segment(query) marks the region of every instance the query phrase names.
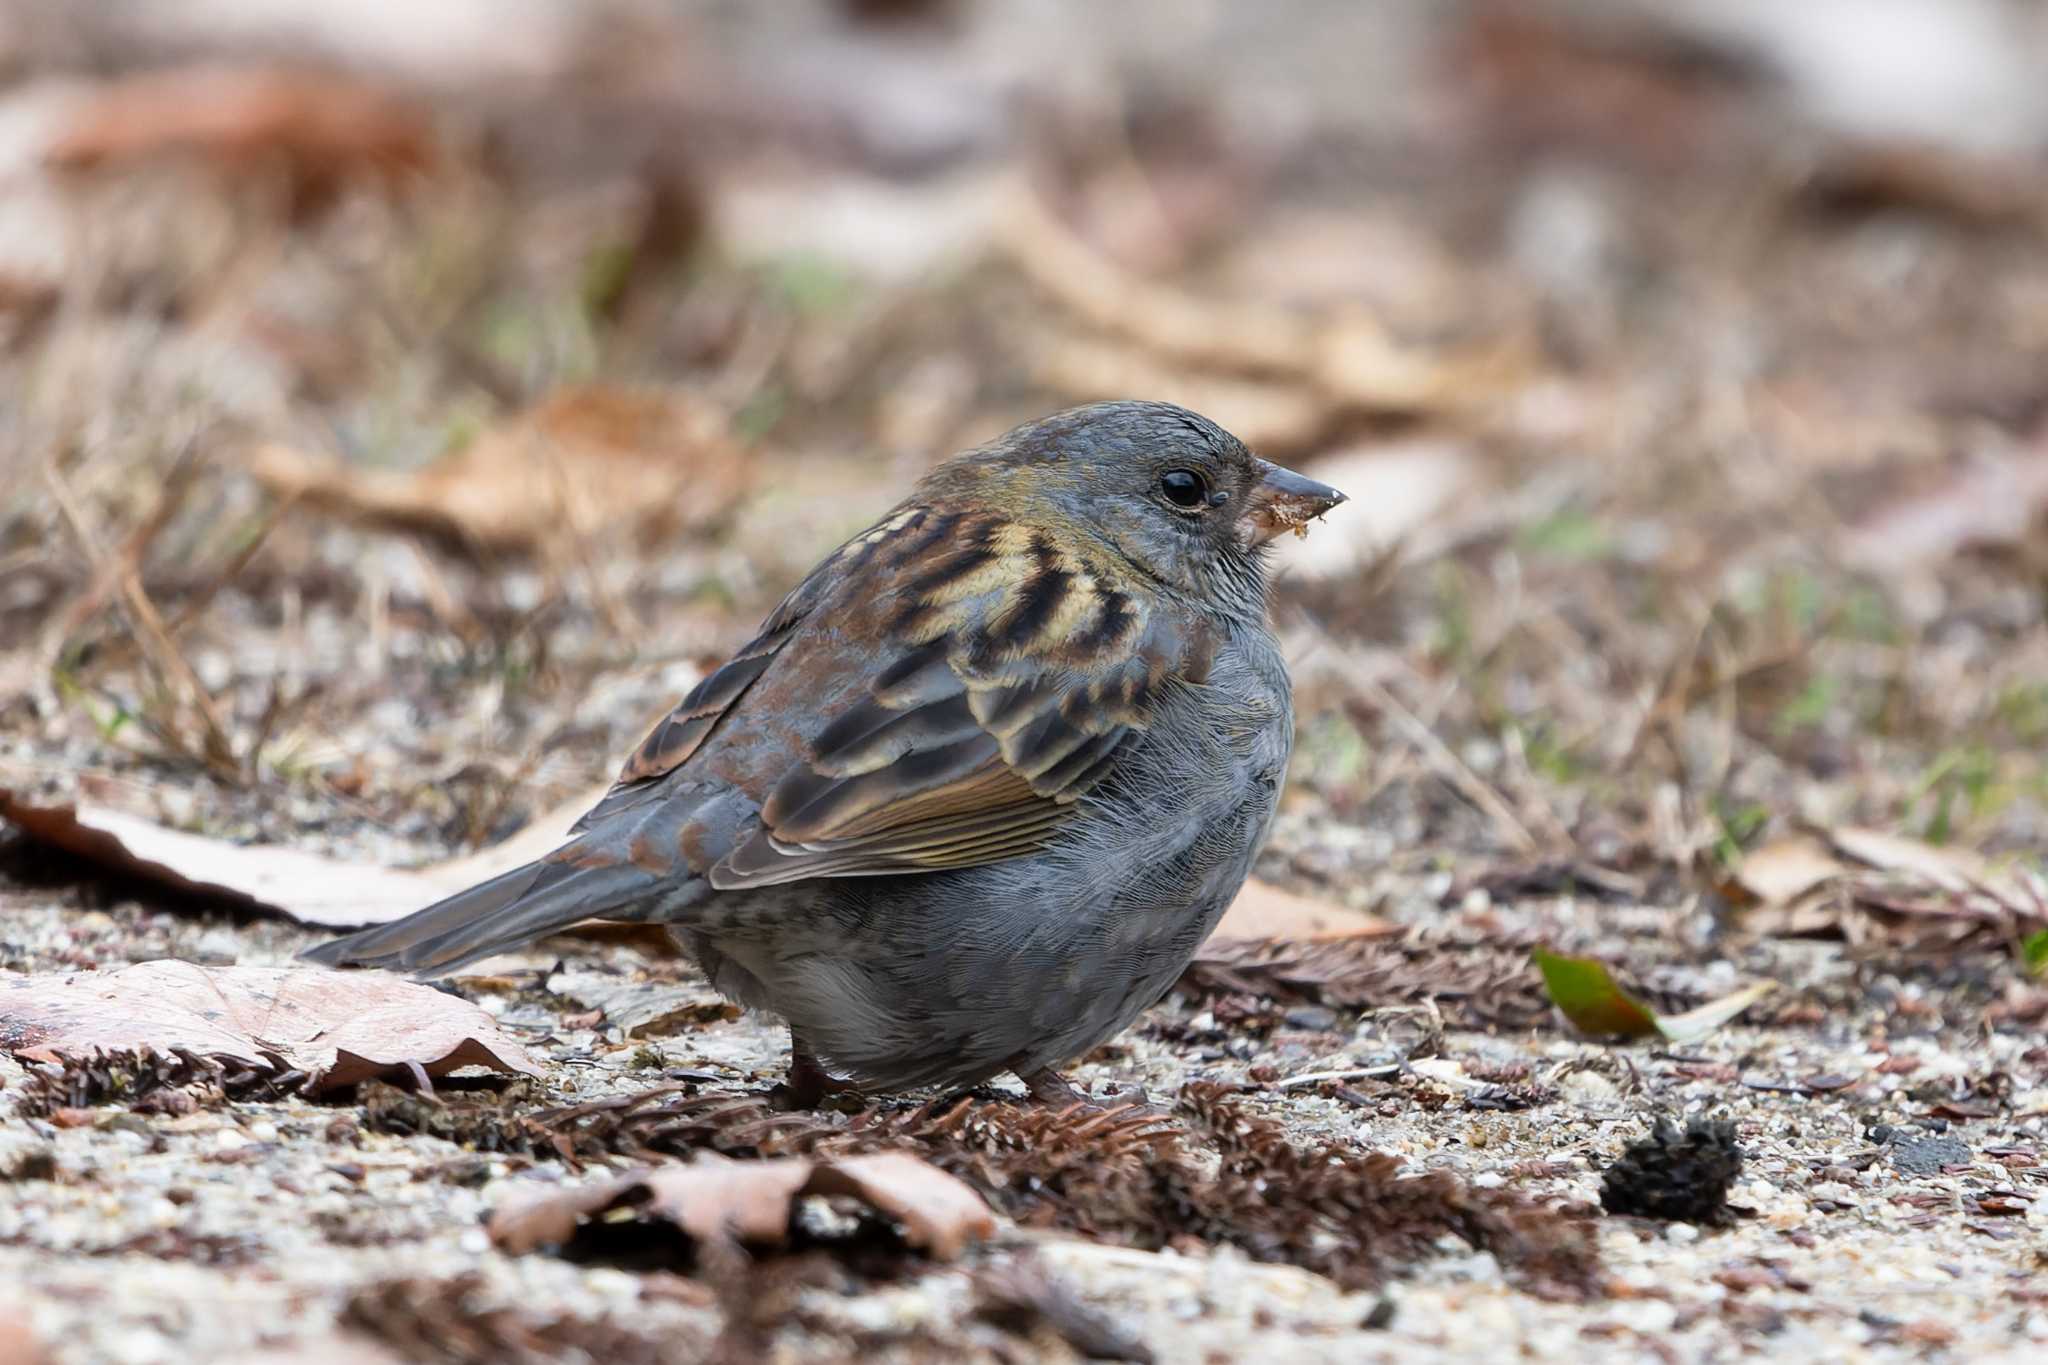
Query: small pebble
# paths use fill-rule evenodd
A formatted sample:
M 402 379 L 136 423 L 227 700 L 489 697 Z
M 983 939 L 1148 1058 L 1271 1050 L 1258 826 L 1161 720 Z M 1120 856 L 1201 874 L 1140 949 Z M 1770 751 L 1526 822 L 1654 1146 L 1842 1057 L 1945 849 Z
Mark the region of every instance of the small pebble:
M 1896 1170 L 1913 1175 L 1938 1175 L 1945 1166 L 1970 1163 L 1973 1154 L 1967 1144 L 1954 1137 L 1937 1136 L 1912 1138 L 1896 1141 L 1890 1149 L 1891 1162 Z

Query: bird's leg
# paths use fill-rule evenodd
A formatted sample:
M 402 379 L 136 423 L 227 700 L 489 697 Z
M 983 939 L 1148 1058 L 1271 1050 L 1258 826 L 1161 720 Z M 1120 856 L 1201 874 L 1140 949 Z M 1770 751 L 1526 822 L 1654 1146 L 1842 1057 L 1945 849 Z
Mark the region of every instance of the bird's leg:
M 777 1087 L 774 1097 L 777 1107 L 788 1109 L 816 1109 L 829 1096 L 854 1089 L 852 1082 L 833 1076 L 825 1070 L 810 1047 L 793 1028 L 791 1034 L 791 1060 L 787 1077 L 783 1085 Z
M 1099 1101 L 1079 1089 L 1050 1067 L 1041 1067 L 1026 1071 L 1016 1071 L 1033 1101 L 1058 1109 L 1066 1109 L 1078 1105 L 1093 1109 L 1117 1108 L 1133 1106 L 1149 1110 L 1155 1109 L 1142 1085 L 1135 1084 L 1113 1093 L 1106 1101 Z
M 1019 1077 L 1034 1101 L 1052 1107 L 1064 1109 L 1077 1105 L 1093 1105 L 1091 1100 L 1051 1067 L 1041 1067 L 1028 1072 L 1018 1072 Z

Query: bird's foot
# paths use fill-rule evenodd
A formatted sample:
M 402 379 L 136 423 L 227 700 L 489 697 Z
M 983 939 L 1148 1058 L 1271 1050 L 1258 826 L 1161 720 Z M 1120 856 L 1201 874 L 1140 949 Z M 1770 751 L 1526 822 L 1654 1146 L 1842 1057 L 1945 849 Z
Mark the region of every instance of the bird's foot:
M 831 1075 L 808 1050 L 800 1047 L 793 1049 L 789 1071 L 785 1082 L 771 1089 L 769 1100 L 771 1108 L 784 1112 L 799 1110 L 812 1110 L 822 1107 L 830 1097 L 856 1092 L 856 1085 L 851 1081 Z
M 1033 1102 L 1063 1110 L 1078 1106 L 1098 1111 L 1133 1107 L 1155 1111 L 1143 1086 L 1136 1084 L 1121 1088 L 1099 1100 L 1078 1088 L 1050 1067 L 1042 1067 L 1026 1072 L 1017 1072 Z

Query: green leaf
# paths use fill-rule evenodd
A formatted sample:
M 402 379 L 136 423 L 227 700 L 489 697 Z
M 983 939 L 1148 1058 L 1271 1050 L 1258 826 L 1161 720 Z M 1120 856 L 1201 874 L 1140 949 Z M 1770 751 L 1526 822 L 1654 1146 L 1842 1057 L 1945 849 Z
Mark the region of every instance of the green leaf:
M 1596 959 L 1561 956 L 1538 946 L 1532 953 L 1550 999 L 1578 1029 L 1590 1035 L 1640 1037 L 1659 1032 L 1655 1015 L 1619 987 L 1603 964 Z
M 2030 974 L 2041 975 L 2048 971 L 2048 928 L 2029 934 L 2021 943 L 2023 965 Z
M 1657 1035 L 1676 1042 L 1693 1042 L 1716 1030 L 1775 988 L 1775 982 L 1764 980 L 1682 1014 L 1661 1017 L 1619 987 L 1604 964 L 1595 959 L 1558 955 L 1538 946 L 1531 955 L 1542 975 L 1548 996 L 1577 1028 L 1589 1035 L 1635 1037 Z

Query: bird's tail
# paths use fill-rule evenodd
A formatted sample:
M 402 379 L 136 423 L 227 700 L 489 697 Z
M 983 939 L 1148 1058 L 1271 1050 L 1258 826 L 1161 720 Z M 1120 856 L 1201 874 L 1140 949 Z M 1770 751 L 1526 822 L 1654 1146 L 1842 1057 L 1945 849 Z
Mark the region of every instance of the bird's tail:
M 579 866 L 572 862 L 551 859 L 530 863 L 448 897 L 393 923 L 373 927 L 303 951 L 301 959 L 332 966 L 354 963 L 436 976 L 591 918 L 644 918 L 657 908 L 653 903 L 683 899 L 653 875 L 627 862 Z M 631 907 L 640 914 L 620 914 Z

